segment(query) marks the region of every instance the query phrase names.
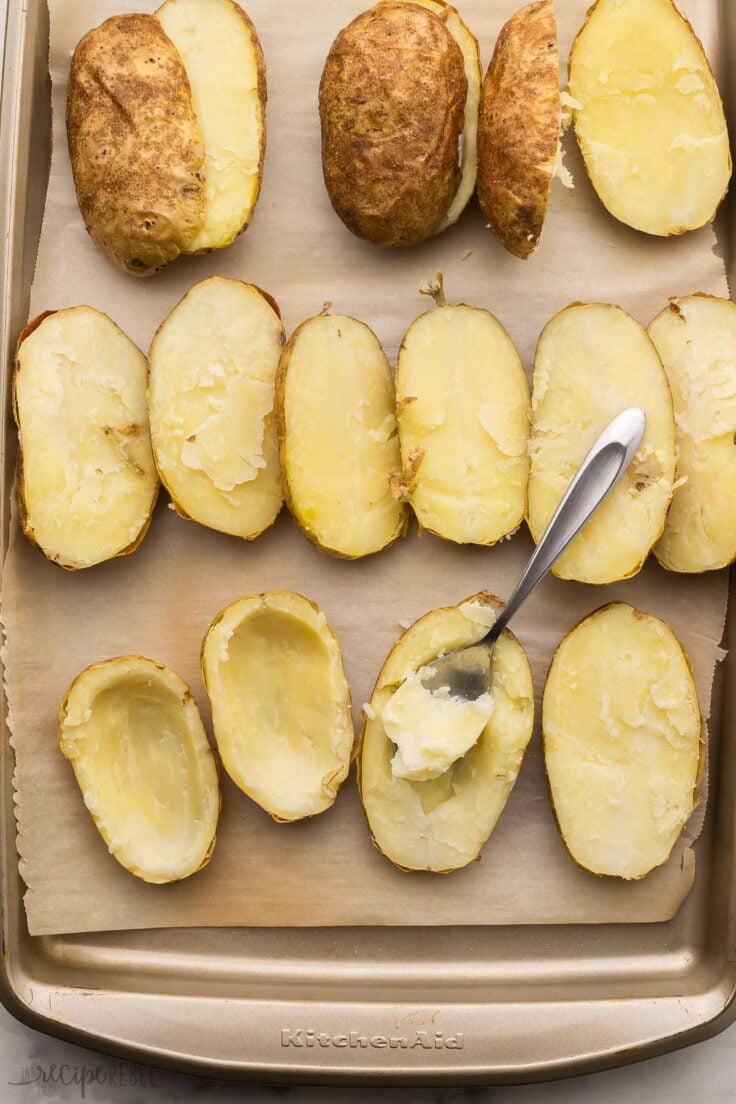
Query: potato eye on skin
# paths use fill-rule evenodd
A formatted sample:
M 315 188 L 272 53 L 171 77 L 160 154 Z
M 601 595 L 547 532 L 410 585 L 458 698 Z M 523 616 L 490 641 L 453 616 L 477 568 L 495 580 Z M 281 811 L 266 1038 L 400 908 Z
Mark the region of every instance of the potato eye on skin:
M 442 653 L 477 642 L 485 634 L 503 603 L 485 592 L 456 607 L 434 611 L 419 620 L 402 635 L 383 666 L 365 714 L 359 762 L 359 787 L 372 838 L 378 849 L 400 869 L 445 873 L 461 868 L 477 858 L 503 810 L 516 780 L 533 727 L 533 689 L 529 663 L 523 649 L 509 632 L 504 633 L 495 648 L 491 694 L 495 707 L 477 743 L 440 776 L 423 782 L 394 776 L 391 766 L 394 749 L 381 720 L 384 707 L 402 681 Z
M 129 872 L 147 882 L 157 884 L 181 880 L 207 865 L 213 851 L 220 803 L 217 769 L 199 713 L 186 684 L 167 668 L 143 657 L 125 656 L 88 667 L 73 682 L 62 703 L 60 717 L 60 748 L 72 766 L 86 805 L 110 852 Z
M 215 736 L 223 765 L 237 786 L 278 821 L 293 821 L 319 814 L 331 806 L 348 772 L 354 739 L 349 692 L 338 642 L 320 609 L 297 593 L 271 592 L 240 599 L 214 619 L 202 645 L 202 668 L 212 711 Z
M 22 530 L 50 559 L 71 570 L 85 569 L 108 559 L 134 551 L 146 533 L 160 486 L 152 455 L 145 398 L 146 358 L 109 317 L 89 307 L 80 306 L 46 314 L 26 328 L 18 344 L 14 382 L 14 410 L 20 437 L 18 488 Z
M 553 659 L 544 691 L 542 724 L 546 766 L 556 818 L 564 842 L 575 863 L 596 874 L 637 880 L 667 860 L 695 805 L 702 749 L 702 721 L 689 662 L 677 638 L 664 622 L 622 603 L 614 603 L 588 616 L 564 639 Z

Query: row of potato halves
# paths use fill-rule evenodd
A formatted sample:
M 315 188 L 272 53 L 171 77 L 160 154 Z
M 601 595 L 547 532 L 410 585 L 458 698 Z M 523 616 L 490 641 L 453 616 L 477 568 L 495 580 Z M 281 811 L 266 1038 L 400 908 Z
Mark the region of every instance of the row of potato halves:
M 442 654 L 479 642 L 504 604 L 486 591 L 452 607 L 431 611 L 406 630 L 385 661 L 364 714 L 362 739 L 355 745 L 350 696 L 339 643 L 318 606 L 293 592 L 271 592 L 238 599 L 214 618 L 200 653 L 219 759 L 236 786 L 278 821 L 295 821 L 325 812 L 333 803 L 355 756 L 360 794 L 374 844 L 401 869 L 449 873 L 476 860 L 501 815 L 517 779 L 534 726 L 534 695 L 530 665 L 522 646 L 507 629 L 495 645 L 490 690 L 493 709 L 474 745 L 458 750 L 441 772 L 416 781 L 396 770 L 389 705 L 398 688 Z M 589 615 L 559 644 L 546 680 L 541 714 L 545 762 L 554 812 L 564 844 L 575 862 L 593 874 L 637 880 L 667 860 L 696 803 L 703 749 L 701 713 L 687 656 L 671 629 L 659 619 L 618 601 Z M 197 707 L 186 684 L 168 668 L 139 656 L 125 656 L 89 666 L 72 682 L 60 709 L 60 750 L 70 760 L 86 806 L 113 856 L 130 872 L 152 884 L 180 880 L 203 868 L 213 853 L 220 806 L 217 765 Z
M 553 569 L 559 577 L 603 585 L 638 573 L 650 550 L 671 571 L 698 572 L 724 567 L 736 558 L 736 304 L 700 294 L 672 300 L 646 330 L 622 309 L 606 304 L 575 304 L 556 314 L 543 330 L 536 353 L 532 397 L 519 355 L 502 325 L 485 309 L 446 303 L 440 277 L 428 289 L 436 305 L 411 324 L 399 352 L 395 381 L 379 341 L 365 323 L 326 312 L 300 325 L 287 344 L 277 305 L 263 290 L 237 280 L 214 277 L 196 284 L 161 324 L 146 358 L 109 318 L 87 305 L 53 312 L 30 323 L 19 340 L 14 393 L 21 452 L 19 491 L 24 532 L 50 559 L 73 570 L 134 551 L 147 530 L 161 479 L 180 515 L 229 534 L 252 540 L 273 523 L 285 499 L 302 533 L 324 552 L 351 559 L 379 552 L 406 532 L 410 505 L 421 527 L 460 544 L 491 545 L 515 532 L 525 518 L 538 541 L 583 457 L 607 423 L 625 407 L 640 406 L 648 415 L 645 437 L 625 477 Z

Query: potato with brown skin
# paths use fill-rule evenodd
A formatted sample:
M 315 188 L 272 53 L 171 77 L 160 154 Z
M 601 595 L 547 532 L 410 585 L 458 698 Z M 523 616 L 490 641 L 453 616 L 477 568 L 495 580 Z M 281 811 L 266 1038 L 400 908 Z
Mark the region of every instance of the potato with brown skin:
M 346 226 L 358 236 L 385 246 L 407 246 L 423 241 L 439 229 L 463 179 L 457 151 L 464 131 L 468 82 L 462 50 L 439 14 L 417 4 L 390 1 L 363 13 L 339 33 L 328 54 L 322 76 L 319 95 L 324 179 L 333 207 Z
M 516 13 L 502 28 L 482 88 L 478 142 L 478 197 L 484 216 L 492 231 L 508 251 L 523 260 L 537 248 L 545 217 L 559 146 L 562 111 L 559 90 L 559 59 L 556 24 L 552 0 L 539 0 Z
M 70 156 L 80 210 L 91 237 L 116 265 L 135 276 L 148 276 L 189 248 L 203 221 L 205 208 L 203 141 L 192 104 L 189 81 L 180 57 L 158 21 L 149 15 L 124 15 L 111 18 L 84 36 L 73 55 L 67 94 L 67 130 Z

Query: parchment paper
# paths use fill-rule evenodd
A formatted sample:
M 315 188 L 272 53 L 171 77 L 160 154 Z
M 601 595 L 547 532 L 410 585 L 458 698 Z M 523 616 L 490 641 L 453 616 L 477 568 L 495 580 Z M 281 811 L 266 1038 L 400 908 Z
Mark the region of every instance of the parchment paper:
M 330 812 L 301 825 L 276 825 L 226 779 L 218 842 L 210 866 L 186 882 L 170 887 L 149 887 L 128 874 L 107 854 L 57 746 L 57 706 L 70 680 L 87 664 L 116 654 L 141 653 L 167 663 L 190 683 L 208 724 L 210 720 L 197 660 L 201 640 L 215 612 L 240 595 L 275 587 L 297 589 L 321 604 L 342 643 L 357 714 L 402 623 L 485 588 L 507 597 L 532 547 L 525 532 L 493 549 L 461 549 L 415 532 L 388 552 L 356 564 L 324 557 L 299 535 L 287 515 L 257 541 L 247 545 L 183 521 L 162 500 L 144 544 L 133 556 L 76 574 L 64 573 L 22 539 L 15 519 L 3 580 L 8 696 L 16 762 L 18 844 L 32 934 L 186 925 L 502 924 L 661 921 L 674 915 L 692 884 L 696 862 L 690 843 L 702 825 L 702 804 L 667 865 L 635 885 L 595 878 L 576 868 L 564 852 L 550 813 L 537 731 L 506 810 L 480 861 L 450 877 L 402 875 L 372 849 L 352 778 Z M 64 131 L 64 96 L 70 56 L 80 35 L 112 13 L 151 8 L 134 0 L 51 0 L 51 65 L 55 122 L 51 180 L 32 299 L 32 313 L 86 302 L 108 313 L 145 350 L 157 325 L 192 284 L 215 273 L 245 278 L 269 290 L 281 304 L 287 332 L 331 299 L 336 310 L 356 315 L 374 328 L 393 358 L 405 329 L 427 303 L 416 294 L 421 281 L 442 268 L 449 298 L 490 307 L 509 330 L 529 366 L 540 327 L 556 311 L 576 298 L 618 302 L 646 324 L 671 295 L 701 290 L 727 295 L 725 272 L 711 228 L 670 241 L 651 239 L 620 226 L 599 205 L 570 140 L 568 158 L 578 186 L 571 193 L 556 185 L 539 253 L 525 264 L 507 255 L 488 234 L 475 204 L 449 233 L 414 250 L 392 254 L 352 238 L 332 212 L 322 185 L 316 93 L 325 54 L 336 32 L 365 6 L 361 0 L 250 0 L 248 7 L 262 38 L 269 75 L 269 141 L 263 194 L 251 229 L 228 251 L 178 262 L 148 281 L 138 281 L 114 269 L 86 236 L 74 197 Z M 584 614 L 617 597 L 666 618 L 692 657 L 702 706 L 707 711 L 725 615 L 727 584 L 725 572 L 696 579 L 667 575 L 651 562 L 636 580 L 600 589 L 550 579 L 520 616 L 514 629 L 530 654 L 538 697 L 551 656 L 560 639 Z M 464 0 L 462 13 L 479 38 L 487 65 L 498 30 L 521 0 Z M 682 5 L 720 73 L 716 3 L 690 0 Z M 563 57 L 584 15 L 589 0 L 557 0 Z

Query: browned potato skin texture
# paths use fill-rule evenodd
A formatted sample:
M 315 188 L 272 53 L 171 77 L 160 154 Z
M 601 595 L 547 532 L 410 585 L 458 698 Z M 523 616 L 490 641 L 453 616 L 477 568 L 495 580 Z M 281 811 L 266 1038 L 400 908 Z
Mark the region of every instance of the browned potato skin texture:
M 204 147 L 192 103 L 190 86 L 181 58 L 158 21 L 150 15 L 124 15 L 111 18 L 84 36 L 74 52 L 68 86 L 66 115 L 69 150 L 80 211 L 92 239 L 116 265 L 135 276 L 148 276 L 183 252 L 204 218 Z
M 535 250 L 540 237 L 546 213 L 561 124 L 561 106 L 559 94 L 559 57 L 556 24 L 552 0 L 540 0 L 527 6 L 510 19 L 502 29 L 482 87 L 478 145 L 478 197 L 485 218 L 494 233 L 508 251 L 524 260 Z
M 462 52 L 440 16 L 416 4 L 399 2 L 382 4 L 362 14 L 339 33 L 328 54 L 322 76 L 319 95 L 324 179 L 333 208 L 348 228 L 358 236 L 384 246 L 397 247 L 413 245 L 431 236 L 441 223 L 457 191 L 461 177 L 458 161 L 459 140 L 463 131 L 467 83 Z

